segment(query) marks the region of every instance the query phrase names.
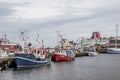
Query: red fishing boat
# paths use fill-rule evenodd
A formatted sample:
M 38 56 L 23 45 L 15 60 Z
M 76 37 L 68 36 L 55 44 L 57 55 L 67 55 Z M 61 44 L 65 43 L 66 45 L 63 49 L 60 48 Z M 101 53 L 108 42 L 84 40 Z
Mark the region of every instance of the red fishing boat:
M 13 42 L 11 42 L 6 38 L 7 34 L 6 36 L 5 34 L 3 38 L 0 38 L 0 49 L 4 51 L 14 52 L 19 48 L 21 47 L 17 44 Z
M 52 57 L 52 60 L 55 61 L 70 61 L 75 59 L 75 55 L 72 50 L 70 44 L 68 47 L 68 45 L 65 38 L 62 37 L 62 35 L 58 35 L 60 38 L 59 45 L 57 45 L 56 49 L 55 47 L 55 52 Z
M 70 61 L 75 59 L 75 55 L 72 50 L 62 50 L 60 51 L 56 51 L 52 57 L 52 60 L 55 61 Z

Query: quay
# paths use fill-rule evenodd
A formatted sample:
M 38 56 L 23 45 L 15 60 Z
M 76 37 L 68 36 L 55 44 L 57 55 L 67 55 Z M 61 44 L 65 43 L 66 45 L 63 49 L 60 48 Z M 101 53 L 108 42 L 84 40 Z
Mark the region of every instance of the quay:
M 11 67 L 13 67 L 13 63 L 12 65 L 14 57 L 0 57 L 0 69 L 1 71 Z

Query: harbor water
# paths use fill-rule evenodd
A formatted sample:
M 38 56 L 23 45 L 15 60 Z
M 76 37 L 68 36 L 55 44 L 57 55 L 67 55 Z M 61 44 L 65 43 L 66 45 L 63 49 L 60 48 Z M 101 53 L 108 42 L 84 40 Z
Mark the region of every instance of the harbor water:
M 17 70 L 9 69 L 2 71 L 0 71 L 0 80 L 120 80 L 120 54 L 100 54 L 97 56 L 91 57 L 85 56 L 87 57 L 77 57 L 74 61 L 68 62 L 51 62 L 51 65 L 49 66 L 44 66 L 36 68 L 28 69 L 19 69 Z

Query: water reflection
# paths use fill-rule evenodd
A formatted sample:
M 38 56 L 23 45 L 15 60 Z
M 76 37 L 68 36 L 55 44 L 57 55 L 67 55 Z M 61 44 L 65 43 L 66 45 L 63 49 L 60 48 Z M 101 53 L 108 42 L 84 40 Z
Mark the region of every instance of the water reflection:
M 0 72 L 0 80 L 119 80 L 120 78 L 119 73 L 120 75 L 120 55 L 114 55 L 103 54 L 93 57 L 82 57 L 76 58 L 76 60 L 75 61 L 67 62 L 52 62 L 50 66 L 46 66 L 35 68 L 29 69 L 25 69 L 15 70 L 11 69 L 4 71 Z

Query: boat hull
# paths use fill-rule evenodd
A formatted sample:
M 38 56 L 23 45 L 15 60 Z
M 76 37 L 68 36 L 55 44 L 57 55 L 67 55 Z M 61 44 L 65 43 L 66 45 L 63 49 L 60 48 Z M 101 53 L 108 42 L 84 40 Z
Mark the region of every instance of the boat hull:
M 118 48 L 107 48 L 107 53 L 110 54 L 120 54 L 120 49 Z
M 15 54 L 15 60 L 14 58 L 15 68 L 23 68 L 27 67 L 31 68 L 32 67 L 36 67 L 48 64 L 51 64 L 49 63 L 51 62 L 46 59 L 38 59 L 32 54 Z
M 67 56 L 58 54 L 54 54 L 52 58 L 53 58 L 54 61 L 70 61 L 75 59 L 75 56 Z

